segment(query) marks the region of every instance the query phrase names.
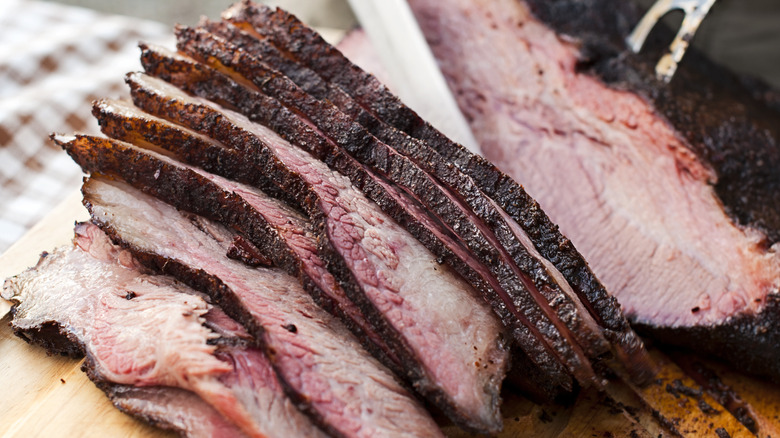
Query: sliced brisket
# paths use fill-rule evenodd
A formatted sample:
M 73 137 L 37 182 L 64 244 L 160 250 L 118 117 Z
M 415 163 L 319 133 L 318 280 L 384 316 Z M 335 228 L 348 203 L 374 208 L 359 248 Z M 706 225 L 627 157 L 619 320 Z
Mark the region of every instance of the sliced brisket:
M 454 1 L 446 3 L 416 0 L 410 2 L 487 158 L 525 184 L 563 231 L 575 242 L 605 285 L 620 301 L 630 319 L 648 333 L 663 340 L 729 359 L 742 368 L 780 378 L 780 351 L 775 347 L 780 334 L 777 310 L 780 264 L 775 245 L 780 235 L 780 211 L 777 207 L 780 155 L 780 114 L 764 102 L 754 100 L 738 79 L 691 51 L 668 87 L 655 80 L 653 67 L 669 35 L 660 30 L 641 55 L 630 54 L 623 41 L 641 15 L 632 2 L 584 1 Z
M 232 233 L 213 223 L 206 227 L 200 226 L 171 206 L 122 183 L 93 179 L 84 186 L 85 199 L 93 217 L 113 238 L 132 250 L 143 261 L 154 268 L 174 274 L 181 280 L 205 290 L 212 296 L 230 302 L 224 309 L 240 318 L 244 324 L 262 343 L 285 389 L 297 404 L 321 423 L 330 433 L 340 436 L 440 436 L 439 429 L 427 413 L 394 378 L 391 373 L 368 354 L 342 324 L 316 305 L 295 279 L 276 269 L 252 268 L 224 256 L 225 247 L 232 239 Z
M 138 95 L 142 88 L 148 93 L 157 94 L 169 109 L 156 107 L 156 111 L 176 116 L 177 121 L 202 130 L 211 137 L 238 148 L 218 156 L 222 175 L 243 179 L 234 154 L 244 161 L 253 156 L 268 165 L 276 164 L 274 179 L 287 191 L 291 189 L 317 225 L 321 249 L 329 264 L 345 271 L 337 277 L 347 277 L 348 293 L 358 294 L 355 300 L 368 308 L 373 321 L 387 320 L 386 336 L 403 340 L 402 349 L 410 349 L 414 356 L 405 360 L 403 371 L 420 391 L 434 400 L 459 421 L 476 431 L 497 427 L 500 386 L 508 361 L 502 338 L 503 329 L 490 310 L 456 274 L 438 263 L 434 257 L 388 218 L 345 178 L 267 130 L 257 126 L 237 114 L 222 112 L 197 100 L 164 92 L 171 87 L 151 78 L 136 76 L 128 79 Z M 120 110 L 99 104 L 96 111 L 104 132 L 119 138 L 129 139 L 132 132 L 143 133 L 146 138 L 201 165 L 195 133 L 135 110 Z M 426 289 L 437 290 L 435 298 L 418 294 Z M 255 176 L 269 175 L 258 162 Z M 189 154 L 177 147 L 181 144 L 188 144 Z M 306 184 L 302 187 L 295 184 L 301 180 Z M 399 357 L 409 355 L 401 350 Z
M 323 435 L 295 407 L 283 393 L 267 359 L 260 350 L 240 341 L 228 342 L 205 326 L 211 307 L 198 293 L 167 277 L 143 274 L 137 261 L 126 251 L 115 248 L 95 225 L 81 224 L 76 227 L 76 247 L 60 248 L 42 257 L 37 266 L 5 281 L 2 297 L 15 302 L 12 325 L 17 333 L 34 340 L 41 327 L 48 325 L 57 326 L 62 342 L 71 342 L 86 358 L 85 368 L 90 378 L 111 396 L 117 385 L 144 387 L 173 387 L 191 391 L 250 436 L 284 435 L 297 433 Z M 173 406 L 157 411 L 170 426 L 178 424 Z M 210 429 L 218 424 L 206 416 L 198 425 L 193 418 L 184 427 Z M 220 317 L 214 324 L 226 326 Z
M 547 342 L 561 361 L 585 384 L 592 382 L 593 372 L 580 344 L 573 342 L 571 333 L 564 322 L 553 315 L 553 311 L 541 295 L 540 290 L 556 296 L 555 287 L 537 288 L 531 277 L 543 284 L 550 281 L 548 273 L 542 269 L 535 271 L 533 275 L 518 273 L 519 268 L 494 245 L 494 236 L 488 228 L 477 226 L 469 216 L 473 214 L 458 200 L 448 193 L 430 176 L 405 157 L 388 148 L 331 106 L 326 112 L 335 118 L 318 117 L 319 126 L 328 130 L 332 137 L 323 136 L 318 128 L 312 129 L 312 121 L 292 112 L 274 99 L 245 87 L 209 68 L 182 57 L 160 56 L 160 50 L 146 50 L 142 59 L 146 69 L 194 93 L 238 108 L 253 120 L 269 126 L 290 141 L 310 151 L 347 175 L 351 175 L 353 184 L 360 186 L 355 175 L 356 164 L 348 164 L 353 159 L 344 153 L 338 144 L 359 146 L 367 141 L 377 149 L 365 148 L 363 157 L 381 177 L 369 172 L 371 178 L 388 178 L 405 189 L 413 188 L 416 201 L 423 197 L 422 204 L 436 212 L 436 219 L 449 223 L 439 234 L 454 231 L 469 248 L 467 253 L 452 251 L 469 259 L 475 258 L 490 270 L 488 275 L 500 283 L 497 293 L 486 296 L 516 335 L 522 343 L 528 338 L 523 332 L 529 328 L 522 323 L 530 321 L 532 333 Z M 283 88 L 293 91 L 287 102 L 301 102 L 318 107 L 329 104 L 314 100 L 277 73 L 273 75 Z M 578 320 L 576 311 L 567 313 L 566 320 L 576 327 Z M 561 309 L 573 310 L 560 299 L 551 302 L 562 305 Z M 348 159 L 347 169 L 339 168 Z M 353 142 L 355 135 L 363 139 Z M 526 287 L 530 287 L 532 293 L 527 292 Z
M 371 172 L 317 133 L 305 122 L 275 101 L 241 86 L 231 79 L 187 58 L 156 47 L 143 46 L 142 61 L 146 69 L 169 80 L 177 79 L 181 86 L 190 86 L 190 91 L 194 91 L 226 105 L 244 105 L 242 112 L 271 125 L 273 129 L 349 177 L 352 183 L 403 226 L 439 258 L 465 277 L 487 297 L 505 324 L 510 327 L 517 342 L 549 377 L 543 383 L 571 390 L 572 380 L 534 325 L 528 322 L 525 314 L 513 314 L 497 294 L 490 294 L 485 291 L 501 291 L 501 285 L 486 266 L 482 264 L 446 230 L 442 230 L 438 223 L 412 199 L 397 188 Z M 151 113 L 189 125 L 193 130 L 212 130 L 211 124 L 203 123 L 199 119 L 214 111 L 207 104 L 188 105 L 171 98 L 183 95 L 179 90 L 164 83 L 135 74 L 128 77 L 135 103 Z M 290 179 L 273 177 L 278 173 L 273 156 L 256 152 L 249 157 L 254 156 L 263 170 L 261 174 L 271 175 L 274 180 L 290 181 Z M 284 193 L 305 195 L 306 191 L 292 184 Z M 233 147 L 242 148 L 242 142 L 238 141 Z

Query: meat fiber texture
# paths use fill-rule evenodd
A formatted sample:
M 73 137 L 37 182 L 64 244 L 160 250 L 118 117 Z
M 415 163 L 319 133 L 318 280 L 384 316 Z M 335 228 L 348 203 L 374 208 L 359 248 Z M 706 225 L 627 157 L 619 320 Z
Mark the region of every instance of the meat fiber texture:
M 155 421 L 189 436 L 233 435 L 262 436 L 277 434 L 323 435 L 285 396 L 265 356 L 256 348 L 241 345 L 240 338 L 234 338 L 224 347 L 219 346 L 222 336 L 206 327 L 210 323 L 224 333 L 236 333 L 245 336 L 220 310 L 209 305 L 200 294 L 167 277 L 142 274 L 140 265 L 128 252 L 113 246 L 103 232 L 93 224 L 79 224 L 76 229 L 76 247 L 63 247 L 43 256 L 37 266 L 5 281 L 2 297 L 14 302 L 12 327 L 21 336 L 46 345 L 53 352 L 79 352 L 85 355 L 87 373 L 121 409 L 138 417 Z M 176 409 L 179 404 L 190 406 L 186 410 Z
M 664 36 L 651 41 L 639 57 L 628 53 L 623 41 L 640 16 L 632 2 L 584 1 L 547 1 L 411 0 L 411 6 L 486 157 L 523 184 L 588 260 L 593 270 L 615 296 L 634 325 L 661 340 L 716 355 L 738 363 L 741 368 L 780 379 L 780 321 L 778 317 L 780 262 L 777 252 L 780 211 L 777 206 L 780 114 L 761 98 L 773 93 L 755 84 L 746 89 L 743 78 L 735 78 L 693 52 L 687 56 L 669 87 L 657 81 L 651 72 Z
M 368 354 L 342 324 L 315 304 L 311 297 L 303 291 L 297 280 L 276 269 L 252 268 L 224 257 L 225 243 L 231 241 L 223 228 L 215 224 L 196 224 L 169 205 L 122 183 L 91 179 L 83 188 L 94 220 L 99 223 L 116 239 L 130 248 L 143 259 L 157 259 L 158 266 L 167 266 L 184 281 L 195 284 L 207 281 L 213 285 L 209 292 L 222 295 L 221 300 L 234 302 L 225 308 L 236 314 L 244 313 L 243 322 L 261 340 L 282 383 L 296 403 L 331 433 L 340 436 L 440 436 L 438 427 L 421 405 L 399 384 L 391 373 Z

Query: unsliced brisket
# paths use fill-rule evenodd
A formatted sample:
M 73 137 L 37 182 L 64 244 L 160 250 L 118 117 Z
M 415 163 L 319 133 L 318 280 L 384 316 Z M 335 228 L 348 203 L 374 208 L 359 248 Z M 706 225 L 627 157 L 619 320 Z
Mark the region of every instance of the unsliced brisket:
M 41 327 L 48 325 L 57 327 L 61 343 L 69 343 L 86 356 L 85 368 L 90 378 L 110 395 L 118 384 L 153 388 L 163 386 L 178 387 L 192 392 L 236 425 L 249 436 L 299 433 L 321 435 L 308 419 L 299 412 L 284 394 L 263 353 L 258 349 L 239 341 L 223 343 L 217 334 L 204 326 L 210 307 L 198 293 L 166 277 L 143 274 L 137 261 L 127 252 L 114 247 L 95 225 L 81 224 L 76 227 L 76 247 L 63 247 L 43 256 L 36 267 L 7 280 L 3 290 L 3 297 L 15 302 L 12 325 L 17 333 L 35 341 Z M 204 417 L 205 424 L 185 426 L 211 428 L 215 421 Z M 167 418 L 177 415 L 171 406 L 163 415 Z M 170 418 L 171 426 L 176 418 Z
M 404 232 L 352 186 L 347 178 L 333 172 L 324 165 L 267 130 L 251 123 L 243 117 L 213 108 L 198 100 L 165 92 L 170 86 L 153 79 L 136 76 L 129 79 L 137 94 L 143 87 L 147 93 L 160 94 L 167 107 L 166 115 L 176 114 L 176 120 L 196 128 L 205 126 L 206 119 L 211 129 L 202 132 L 215 139 L 235 146 L 244 161 L 253 156 L 268 164 L 278 163 L 274 178 L 288 192 L 285 181 L 302 179 L 305 186 L 296 188 L 296 196 L 315 222 L 324 256 L 331 265 L 340 265 L 353 280 L 364 292 L 351 285 L 352 293 L 366 294 L 370 304 L 359 294 L 355 300 L 380 311 L 366 314 L 387 320 L 388 330 L 401 331 L 401 337 L 421 365 L 406 364 L 402 370 L 419 390 L 450 411 L 450 415 L 476 430 L 497 427 L 500 384 L 507 365 L 507 355 L 502 337 L 503 329 L 490 310 L 456 274 L 438 263 L 434 256 Z M 103 104 L 101 111 L 96 111 L 104 131 L 110 135 L 128 139 L 127 128 L 143 126 L 147 140 L 189 158 L 201 156 L 194 140 L 197 134 L 140 112 L 112 110 Z M 243 178 L 233 154 L 219 155 L 220 172 L 227 176 Z M 415 296 L 414 289 L 437 290 L 435 298 Z M 177 149 L 178 139 L 189 145 L 189 153 Z M 402 300 L 398 312 L 385 298 Z M 270 175 L 258 165 L 256 175 Z M 385 289 L 381 293 L 370 288 Z
M 777 309 L 780 268 L 776 245 L 780 234 L 780 211 L 777 207 L 780 182 L 780 114 L 737 79 L 692 50 L 668 87 L 655 80 L 653 68 L 670 35 L 659 29 L 640 55 L 630 54 L 623 41 L 641 15 L 634 2 L 587 1 L 453 1 L 445 3 L 417 0 L 410 3 L 487 157 L 522 182 L 588 259 L 600 279 L 620 301 L 630 319 L 645 332 L 660 339 L 726 358 L 746 369 L 780 378 L 780 351 L 776 346 L 780 331 Z
M 223 308 L 242 319 L 245 325 L 262 343 L 284 387 L 298 405 L 321 423 L 330 433 L 340 436 L 440 436 L 439 429 L 427 413 L 394 378 L 391 373 L 368 354 L 342 324 L 316 305 L 295 279 L 276 269 L 252 268 L 224 256 L 225 244 L 231 241 L 231 233 L 215 224 L 202 228 L 169 205 L 124 184 L 92 179 L 84 186 L 85 197 L 93 217 L 112 237 L 133 251 L 141 260 L 158 269 L 169 271 L 183 281 L 204 289 L 211 295 L 234 303 Z

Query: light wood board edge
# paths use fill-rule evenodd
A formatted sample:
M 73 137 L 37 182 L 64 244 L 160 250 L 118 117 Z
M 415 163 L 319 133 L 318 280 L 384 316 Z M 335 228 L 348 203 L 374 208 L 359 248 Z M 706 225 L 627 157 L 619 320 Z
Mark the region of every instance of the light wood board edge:
M 42 252 L 52 250 L 56 247 L 69 244 L 72 239 L 74 222 L 88 220 L 88 213 L 81 203 L 81 194 L 79 190 L 76 190 L 61 201 L 49 214 L 26 233 L 4 253 L 0 257 L 0 280 L 20 273 L 36 264 Z M 10 309 L 11 303 L 0 298 L 0 317 L 6 315 Z

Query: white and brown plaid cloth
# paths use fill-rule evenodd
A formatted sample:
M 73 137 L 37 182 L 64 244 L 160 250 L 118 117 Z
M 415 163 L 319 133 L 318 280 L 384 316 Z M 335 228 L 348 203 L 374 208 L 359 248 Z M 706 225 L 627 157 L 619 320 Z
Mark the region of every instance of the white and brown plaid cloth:
M 91 100 L 103 97 L 124 97 L 128 95 L 124 82 L 125 73 L 140 69 L 138 41 L 158 42 L 172 47 L 172 32 L 165 25 L 127 17 L 106 15 L 85 9 L 28 0 L 0 0 L 0 254 L 4 251 L 64 198 L 79 188 L 82 174 L 77 165 L 58 147 L 47 139 L 51 132 L 98 132 L 98 127 L 91 115 Z

